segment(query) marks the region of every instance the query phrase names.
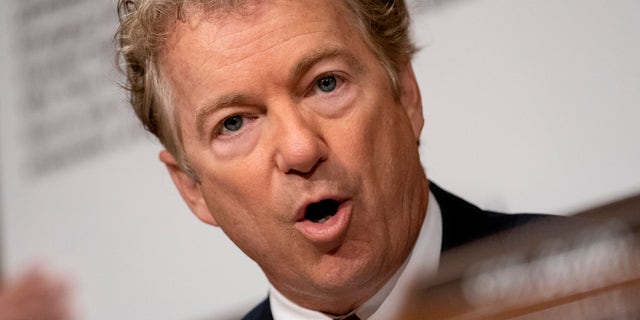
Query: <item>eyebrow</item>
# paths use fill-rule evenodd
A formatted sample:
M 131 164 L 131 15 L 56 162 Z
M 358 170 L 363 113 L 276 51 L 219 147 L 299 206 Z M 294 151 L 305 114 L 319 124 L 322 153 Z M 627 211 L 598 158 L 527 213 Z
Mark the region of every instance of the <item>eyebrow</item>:
M 345 60 L 349 66 L 353 67 L 359 75 L 360 74 L 364 73 L 366 69 L 362 63 L 349 51 L 342 48 L 328 48 L 330 49 L 319 50 L 308 55 L 299 60 L 291 71 L 289 77 L 296 81 L 312 68 L 315 64 L 322 60 L 332 58 L 340 58 Z
M 249 96 L 247 94 L 239 93 L 231 93 L 223 96 L 216 99 L 212 102 L 207 104 L 202 108 L 196 111 L 196 127 L 199 135 L 201 138 L 204 134 L 204 124 L 208 115 L 226 106 L 246 103 L 249 99 Z
M 363 74 L 366 70 L 363 64 L 350 52 L 342 48 L 328 48 L 330 49 L 319 50 L 304 57 L 299 60 L 289 74 L 289 79 L 296 82 L 316 64 L 320 61 L 327 59 L 334 58 L 344 59 L 347 64 L 353 68 L 357 74 Z M 231 105 L 247 103 L 250 99 L 250 95 L 243 93 L 231 93 L 222 96 L 205 105 L 204 107 L 196 111 L 196 128 L 199 136 L 202 137 L 204 134 L 204 123 L 209 115 L 219 109 Z

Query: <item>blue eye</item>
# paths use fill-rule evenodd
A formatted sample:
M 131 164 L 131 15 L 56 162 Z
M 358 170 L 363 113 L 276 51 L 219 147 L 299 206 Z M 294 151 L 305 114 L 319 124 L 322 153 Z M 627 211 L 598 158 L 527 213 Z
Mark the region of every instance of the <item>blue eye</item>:
M 223 128 L 228 131 L 234 132 L 240 130 L 243 125 L 243 117 L 240 115 L 235 115 L 225 119 L 222 124 Z
M 324 92 L 329 92 L 334 91 L 337 85 L 337 80 L 335 76 L 331 75 L 318 79 L 316 84 L 319 90 L 320 90 Z

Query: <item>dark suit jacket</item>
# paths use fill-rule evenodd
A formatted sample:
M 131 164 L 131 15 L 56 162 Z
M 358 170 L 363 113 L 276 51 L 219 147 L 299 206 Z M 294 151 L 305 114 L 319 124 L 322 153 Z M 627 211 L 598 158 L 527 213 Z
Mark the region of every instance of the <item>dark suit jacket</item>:
M 437 201 L 441 210 L 443 231 L 442 238 L 442 252 L 473 241 L 503 231 L 546 217 L 545 215 L 527 214 L 521 214 L 513 215 L 481 210 L 481 209 L 469 203 L 442 189 L 433 183 L 430 183 L 430 189 Z M 243 320 L 273 320 L 270 308 L 269 298 L 267 297 L 244 317 Z

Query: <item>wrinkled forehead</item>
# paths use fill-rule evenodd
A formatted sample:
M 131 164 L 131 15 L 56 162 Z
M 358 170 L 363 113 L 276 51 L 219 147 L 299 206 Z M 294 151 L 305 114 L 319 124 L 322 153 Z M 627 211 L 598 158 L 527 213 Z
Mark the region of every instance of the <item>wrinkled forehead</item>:
M 217 26 L 203 43 L 226 48 L 241 47 L 245 44 L 242 39 L 244 34 L 251 32 L 258 28 L 269 30 L 271 26 L 279 25 L 278 33 L 281 38 L 293 37 L 296 33 L 305 32 L 301 28 L 313 26 L 309 22 L 316 21 L 325 25 L 328 20 L 334 23 L 336 32 L 354 34 L 344 29 L 354 29 L 355 25 L 350 11 L 342 0 L 324 1 L 302 0 L 291 1 L 285 0 L 266 0 L 232 1 L 226 1 L 194 1 L 185 3 L 179 10 L 178 19 L 170 19 L 166 24 L 164 41 L 157 54 L 157 61 L 163 60 L 179 43 L 184 35 L 196 30 L 203 23 L 213 24 Z M 360 36 L 364 36 L 363 32 L 355 32 Z M 270 43 L 264 43 L 265 49 Z M 303 17 L 297 19 L 291 17 Z
M 165 76 L 179 71 L 170 69 L 187 67 L 187 69 L 200 69 L 203 65 L 191 65 L 201 63 L 228 66 L 262 52 L 266 52 L 278 45 L 300 37 L 315 33 L 324 33 L 328 35 L 322 42 L 338 39 L 343 44 L 355 44 L 363 36 L 345 14 L 346 8 L 341 5 L 342 1 L 325 1 L 320 2 L 309 0 L 286 1 L 282 0 L 245 1 L 241 6 L 216 10 L 198 5 L 193 5 L 184 8 L 182 18 L 167 30 L 167 39 L 159 55 L 160 73 Z M 189 43 L 189 51 L 185 52 L 183 44 Z M 291 52 L 282 52 L 283 55 L 291 55 Z M 166 62 L 173 59 L 171 64 Z
M 168 99 L 173 106 L 188 106 L 189 111 L 203 103 L 198 97 L 212 95 L 216 88 L 222 91 L 227 87 L 242 86 L 244 82 L 238 83 L 244 74 L 252 74 L 255 79 L 258 74 L 272 72 L 271 80 L 285 85 L 290 79 L 287 72 L 279 72 L 277 68 L 268 68 L 264 65 L 265 61 L 288 70 L 297 61 L 320 50 L 363 52 L 368 51 L 362 35 L 345 14 L 346 9 L 341 5 L 341 1 L 324 1 L 300 0 L 295 1 L 272 0 L 246 2 L 235 10 L 225 9 L 211 11 L 207 8 L 195 5 L 183 8 L 183 15 L 168 32 L 164 48 L 160 51 L 159 63 L 161 86 L 171 91 Z M 197 91 L 202 88 L 206 93 Z M 359 54 L 351 53 L 353 57 Z M 297 73 L 293 69 L 289 72 Z
M 242 18 L 258 17 L 264 15 L 274 7 L 285 8 L 292 8 L 292 10 L 287 12 L 283 12 L 284 15 L 294 15 L 298 14 L 302 11 L 317 11 L 319 7 L 329 7 L 337 9 L 336 14 L 341 15 L 351 15 L 344 0 L 326 0 L 322 1 L 304 0 L 294 0 L 298 4 L 304 4 L 294 9 L 292 5 L 294 1 L 288 0 L 191 0 L 177 5 L 177 19 L 169 19 L 167 24 L 170 30 L 177 22 L 186 22 L 190 19 L 201 20 L 222 20 L 229 17 Z
M 334 14 L 351 21 L 354 17 L 354 13 L 350 10 L 345 0 L 325 0 L 321 1 L 313 0 L 221 0 L 194 0 L 185 2 L 178 6 L 177 18 L 167 20 L 165 24 L 169 32 L 178 23 L 206 21 L 226 20 L 230 18 L 253 20 L 257 18 L 265 16 L 275 8 L 285 9 L 283 10 L 277 10 L 282 18 L 321 11 L 327 13 L 326 8 L 331 8 Z M 322 16 L 317 14 L 317 18 L 327 19 L 334 18 L 326 15 Z M 278 16 L 270 16 L 269 19 L 278 19 Z

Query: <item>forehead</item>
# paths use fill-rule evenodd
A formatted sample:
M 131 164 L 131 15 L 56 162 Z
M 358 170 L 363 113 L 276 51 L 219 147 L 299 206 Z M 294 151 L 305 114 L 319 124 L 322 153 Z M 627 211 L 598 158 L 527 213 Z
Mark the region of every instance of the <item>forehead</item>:
M 185 20 L 177 22 L 169 27 L 168 37 L 159 55 L 160 69 L 163 74 L 180 73 L 184 76 L 190 76 L 186 69 L 198 69 L 210 67 L 214 73 L 222 73 L 248 60 L 271 53 L 276 53 L 284 58 L 277 62 L 287 63 L 297 55 L 305 55 L 304 51 L 314 46 L 350 46 L 360 35 L 352 24 L 350 14 L 341 1 L 311 1 L 307 0 L 287 1 L 271 0 L 273 1 L 249 1 L 241 7 L 231 10 L 215 9 L 206 11 L 199 7 L 193 6 L 185 8 Z M 304 42 L 305 38 L 309 40 L 303 48 L 298 45 L 294 48 L 289 45 Z

